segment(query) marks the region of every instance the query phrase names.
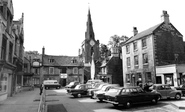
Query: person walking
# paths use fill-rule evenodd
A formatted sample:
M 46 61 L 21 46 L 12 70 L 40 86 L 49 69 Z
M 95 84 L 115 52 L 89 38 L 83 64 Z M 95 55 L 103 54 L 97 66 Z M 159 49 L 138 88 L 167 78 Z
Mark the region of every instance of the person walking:
M 40 96 L 42 94 L 44 86 L 43 83 L 40 85 Z

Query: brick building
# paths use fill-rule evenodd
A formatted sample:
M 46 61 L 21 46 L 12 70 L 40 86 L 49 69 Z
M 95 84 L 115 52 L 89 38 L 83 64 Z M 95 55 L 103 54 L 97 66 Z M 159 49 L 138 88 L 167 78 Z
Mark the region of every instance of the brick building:
M 185 59 L 185 49 L 183 40 L 183 36 L 172 24 L 169 19 L 169 15 L 168 15 L 167 11 L 163 11 L 163 13 L 161 17 L 162 18 L 162 22 L 146 30 L 139 33 L 138 32 L 136 27 L 133 28 L 134 36 L 128 39 L 126 42 L 122 43 L 123 66 L 123 71 L 124 85 L 136 85 L 139 83 L 143 83 L 143 84 L 149 81 L 155 83 L 168 83 L 171 81 L 170 85 L 175 86 L 177 86 L 183 83 L 182 75 L 185 71 L 184 67 Z

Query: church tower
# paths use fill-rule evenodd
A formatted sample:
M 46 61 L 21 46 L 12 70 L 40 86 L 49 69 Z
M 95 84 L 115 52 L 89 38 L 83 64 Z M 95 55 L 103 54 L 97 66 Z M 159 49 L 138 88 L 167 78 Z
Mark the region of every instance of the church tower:
M 99 60 L 99 40 L 95 40 L 95 37 L 93 27 L 91 16 L 90 9 L 88 11 L 88 17 L 86 25 L 85 39 L 83 43 L 82 44 L 82 49 L 83 59 L 84 63 L 91 63 L 92 59 L 92 54 L 94 54 L 94 59 L 95 61 Z

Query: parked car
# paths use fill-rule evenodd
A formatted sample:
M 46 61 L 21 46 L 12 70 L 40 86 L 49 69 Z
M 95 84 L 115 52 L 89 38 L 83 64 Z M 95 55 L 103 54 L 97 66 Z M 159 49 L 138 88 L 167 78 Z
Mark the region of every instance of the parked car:
M 180 87 L 174 87 L 178 90 L 181 90 L 184 97 L 185 95 L 185 84 L 183 85 L 178 86 Z
M 108 83 L 100 83 L 96 85 L 95 88 L 94 88 L 88 90 L 88 94 L 90 97 L 91 98 L 95 98 L 94 93 L 95 92 L 102 89 L 103 86 L 108 85 Z
M 128 108 L 130 108 L 133 104 L 146 103 L 150 102 L 156 104 L 157 104 L 158 100 L 159 93 L 145 92 L 141 87 L 137 86 L 131 86 L 129 87 L 116 87 L 111 89 L 107 92 L 105 93 L 105 97 L 104 101 L 108 103 L 110 103 L 117 107 L 118 106 L 121 104 L 127 107 Z
M 69 93 L 70 94 L 75 97 L 81 97 L 87 95 L 88 95 L 88 89 L 92 88 L 91 87 L 91 85 L 89 84 L 80 84 L 78 85 L 73 89 L 70 90 Z
M 150 92 L 152 92 L 161 94 L 160 95 L 159 100 L 161 99 L 174 98 L 178 100 L 181 99 L 182 93 L 182 91 L 180 90 L 178 90 L 173 87 L 172 87 L 168 84 L 153 84 L 153 86 L 149 88 L 153 90 Z
M 95 92 L 94 93 L 94 97 L 99 99 L 99 101 L 103 101 L 105 98 L 105 93 L 110 90 L 110 89 L 115 87 L 119 87 L 119 84 L 110 84 L 103 86 L 102 89 Z
M 96 80 L 89 80 L 85 83 L 88 84 L 100 83 L 103 82 L 103 81 L 99 79 L 94 79 Z
M 67 85 L 65 87 L 66 91 L 69 92 L 69 90 L 76 87 L 76 85 L 80 84 L 80 82 L 76 81 L 72 81 L 74 82 L 71 82 Z
M 61 87 L 61 86 L 58 82 L 57 80 L 44 80 L 43 82 L 45 89 L 56 88 L 56 89 L 60 89 Z

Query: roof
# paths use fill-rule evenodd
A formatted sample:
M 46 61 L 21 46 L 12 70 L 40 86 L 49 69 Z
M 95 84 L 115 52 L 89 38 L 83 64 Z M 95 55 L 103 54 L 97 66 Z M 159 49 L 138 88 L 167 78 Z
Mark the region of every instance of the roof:
M 131 42 L 141 38 L 148 35 L 152 34 L 156 28 L 157 29 L 161 24 L 165 23 L 163 22 L 161 23 L 156 25 L 148 29 L 143 31 L 132 37 L 124 43 L 127 44 Z
M 43 65 L 46 66 L 81 66 L 80 58 L 76 56 L 58 56 L 48 55 L 44 55 L 43 58 Z M 50 59 L 54 59 L 54 61 L 53 62 L 49 62 Z M 76 60 L 76 63 L 72 63 L 72 60 Z

